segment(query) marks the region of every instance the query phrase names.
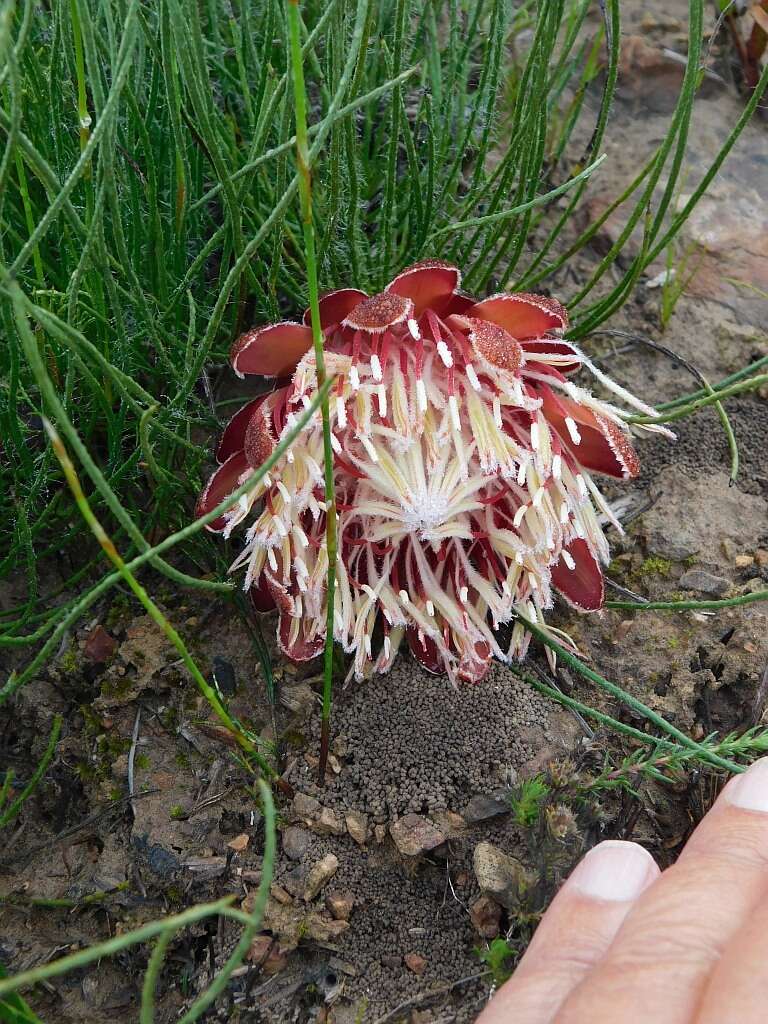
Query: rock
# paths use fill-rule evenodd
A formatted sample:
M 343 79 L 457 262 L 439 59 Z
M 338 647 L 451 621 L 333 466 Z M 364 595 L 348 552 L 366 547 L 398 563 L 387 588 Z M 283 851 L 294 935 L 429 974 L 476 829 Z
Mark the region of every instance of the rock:
M 270 896 L 267 902 L 261 927 L 271 932 L 279 941 L 283 951 L 296 948 L 304 932 L 304 921 L 307 909 L 294 903 L 287 905 L 281 904 Z M 241 903 L 241 908 L 251 914 L 256 896 L 255 890 Z
M 492 939 L 498 936 L 500 929 L 501 907 L 489 896 L 483 893 L 475 902 L 470 905 L 470 918 L 473 926 L 480 936 L 485 939 Z
M 643 113 L 668 114 L 673 109 L 685 68 L 683 63 L 677 61 L 660 47 L 648 42 L 642 35 L 624 35 L 621 41 L 621 83 L 618 93 L 621 99 L 636 103 L 642 102 Z
M 293 899 L 289 892 L 277 883 L 273 883 L 270 887 L 270 895 L 279 903 L 283 905 L 292 905 Z
M 437 847 L 445 841 L 446 836 L 431 820 L 423 816 L 411 813 L 406 815 L 392 823 L 389 828 L 390 834 L 400 854 L 404 856 L 414 857 L 419 856 Z
M 414 952 L 406 953 L 403 959 L 407 967 L 415 974 L 421 976 L 424 972 L 427 965 L 427 960 L 419 954 Z
M 435 1024 L 436 1018 L 431 1010 L 414 1010 L 411 1011 L 409 1020 L 409 1024 Z
M 307 717 L 315 705 L 316 696 L 313 690 L 306 682 L 284 684 L 280 689 L 280 702 L 297 716 L 300 720 Z
M 506 814 L 510 813 L 511 807 L 505 796 L 505 791 L 500 791 L 493 795 L 477 794 L 472 797 L 463 812 L 463 816 L 469 824 L 475 824 Z
M 349 928 L 349 922 L 345 920 L 336 920 L 328 918 L 318 913 L 311 913 L 306 920 L 306 934 L 311 938 L 318 942 L 328 942 L 338 938 L 344 932 Z
M 522 864 L 491 843 L 481 842 L 475 848 L 473 856 L 473 865 L 476 878 L 481 891 L 490 896 L 504 907 L 510 909 L 516 905 L 524 870 Z
M 332 854 L 328 854 L 311 867 L 307 876 L 304 889 L 304 901 L 310 901 L 315 898 L 323 887 L 335 873 L 339 866 L 338 858 Z
M 764 548 L 758 548 L 755 553 L 755 561 L 758 567 L 763 568 L 768 567 L 768 550 Z
M 315 798 L 301 792 L 297 792 L 294 797 L 292 805 L 292 809 L 294 817 L 308 822 L 312 820 L 319 814 L 321 807 L 320 802 Z
M 382 824 L 376 824 L 374 828 L 374 835 L 376 843 L 379 845 L 384 841 L 386 834 L 386 826 Z
M 237 853 L 241 853 L 246 849 L 249 844 L 250 837 L 244 833 L 237 836 L 226 844 L 231 849 Z
M 349 742 L 347 737 L 340 734 L 335 737 L 331 744 L 331 749 L 333 753 L 339 757 L 345 757 L 349 750 Z
M 299 863 L 281 877 L 281 885 L 293 896 L 299 898 L 303 898 L 304 891 L 309 871 L 309 867 L 303 863 Z
M 229 697 L 235 694 L 237 687 L 237 681 L 234 666 L 227 660 L 219 655 L 215 655 L 212 660 L 212 673 L 216 684 L 218 688 L 225 696 Z
M 327 894 L 325 902 L 327 908 L 335 920 L 349 920 L 354 904 L 354 898 L 349 892 L 335 892 Z
M 247 953 L 245 959 L 256 966 L 260 966 L 267 958 L 273 944 L 273 937 L 270 935 L 261 934 L 255 936 Z
M 89 634 L 84 644 L 84 657 L 93 664 L 104 664 L 112 658 L 117 648 L 117 642 L 101 625 L 97 625 Z
M 736 556 L 735 563 L 736 568 L 747 568 L 755 563 L 755 556 L 747 554 L 741 554 Z
M 332 969 L 351 977 L 356 977 L 359 972 L 353 963 L 342 960 L 337 957 L 330 957 L 328 961 L 328 966 Z
M 693 591 L 716 598 L 720 597 L 730 588 L 730 582 L 726 579 L 703 570 L 690 570 L 681 577 L 679 582 L 682 589 Z
M 741 588 L 741 593 L 747 594 L 748 593 L 756 593 L 765 589 L 765 583 L 759 576 L 751 579 Z
M 286 967 L 288 962 L 288 951 L 278 944 L 274 944 L 260 967 L 264 973 L 268 975 L 273 975 L 278 973 Z
M 698 553 L 700 563 L 721 564 L 724 543 L 731 542 L 737 552 L 754 550 L 767 513 L 765 499 L 741 491 L 738 486 L 729 487 L 727 474 L 718 471 L 691 477 L 673 464 L 660 471 L 652 486 L 651 495 L 657 502 L 643 516 L 641 528 L 645 534 L 648 554 L 680 561 Z
M 180 859 L 160 843 L 149 843 L 147 834 L 139 835 L 132 835 L 132 844 L 138 852 L 146 861 L 148 867 L 155 875 L 166 881 L 174 876 L 182 867 Z M 227 858 L 221 858 L 225 863 Z M 138 805 L 145 802 L 141 800 Z
M 344 824 L 334 811 L 330 808 L 323 807 L 317 819 L 311 826 L 316 833 L 323 835 L 343 835 L 346 830 Z
M 282 837 L 282 845 L 284 853 L 292 860 L 300 860 L 306 852 L 310 844 L 311 838 L 310 834 L 304 829 L 298 826 L 289 826 L 283 830 Z
M 734 562 L 736 557 L 737 551 L 736 546 L 730 538 L 726 537 L 721 541 L 721 549 L 728 562 Z
M 368 836 L 368 816 L 362 812 L 352 811 L 346 814 L 345 821 L 348 832 L 355 842 L 362 846 L 366 843 Z
M 196 875 L 198 879 L 211 879 L 223 875 L 227 868 L 227 858 L 223 856 L 201 856 L 197 857 L 190 857 L 184 863 L 184 867 L 189 871 Z
M 434 823 L 444 834 L 446 838 L 454 838 L 460 836 L 465 832 L 467 824 L 463 816 L 453 811 L 445 810 L 433 812 L 431 818 Z

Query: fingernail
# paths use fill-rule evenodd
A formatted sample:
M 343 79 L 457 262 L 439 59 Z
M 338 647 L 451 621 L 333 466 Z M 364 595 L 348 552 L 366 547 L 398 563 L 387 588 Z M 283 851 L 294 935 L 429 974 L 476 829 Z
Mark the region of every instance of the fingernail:
M 755 811 L 768 812 L 768 758 L 764 758 L 751 765 L 748 770 L 732 781 L 726 790 L 726 797 L 731 804 L 740 808 Z
M 592 849 L 579 864 L 571 877 L 571 881 L 582 893 L 590 898 L 615 901 L 627 901 L 635 899 L 659 874 L 654 861 L 649 853 L 636 843 L 621 841 L 604 841 Z

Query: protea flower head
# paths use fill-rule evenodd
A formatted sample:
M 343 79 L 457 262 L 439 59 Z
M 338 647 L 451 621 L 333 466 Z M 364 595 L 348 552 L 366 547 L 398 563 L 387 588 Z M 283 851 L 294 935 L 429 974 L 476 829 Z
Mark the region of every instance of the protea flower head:
M 334 637 L 353 658 L 357 676 L 389 670 L 404 636 L 416 658 L 428 669 L 471 682 L 482 678 L 492 658 L 522 658 L 531 636 L 520 621 L 514 623 L 509 646 L 502 650 L 496 628 L 521 616 L 543 627 L 555 592 L 580 611 L 600 609 L 605 598 L 601 564 L 609 561 L 604 523 L 620 527 L 592 478 L 595 473 L 630 480 L 640 469 L 619 408 L 599 399 L 569 378 L 584 365 L 627 404 L 653 412 L 603 375 L 562 335 L 568 325 L 567 311 L 554 299 L 532 294 L 500 294 L 477 301 L 459 291 L 460 271 L 441 260 L 428 260 L 405 269 L 377 296 L 348 287 L 331 292 L 319 300 L 327 374 L 336 378 L 330 401 L 338 521 L 338 550 Z M 304 660 L 319 654 L 325 642 L 327 561 L 321 421 L 319 411 L 268 475 L 208 528 L 227 536 L 244 526 L 244 545 L 231 570 L 244 569 L 244 586 L 260 610 L 277 605 L 279 646 L 291 659 Z M 268 457 L 316 392 L 317 375 L 308 310 L 301 322 L 282 322 L 248 331 L 233 346 L 234 372 L 277 378 L 284 383 L 244 406 L 227 425 L 217 451 L 219 466 L 198 501 L 198 515 L 213 509 Z

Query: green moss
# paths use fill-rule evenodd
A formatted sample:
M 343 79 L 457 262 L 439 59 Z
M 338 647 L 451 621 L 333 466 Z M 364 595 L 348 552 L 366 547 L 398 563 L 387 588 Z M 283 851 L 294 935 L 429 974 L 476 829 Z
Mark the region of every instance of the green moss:
M 638 569 L 637 572 L 640 577 L 652 575 L 666 577 L 670 575 L 672 568 L 672 562 L 668 559 L 656 556 L 652 556 L 645 559 Z
M 73 674 L 80 670 L 80 661 L 77 649 L 73 644 L 58 660 L 58 665 L 61 670 L 68 674 Z
M 182 820 L 185 816 L 185 812 L 183 806 L 179 804 L 173 806 L 170 810 L 169 815 L 172 820 Z
M 100 686 L 100 692 L 103 697 L 112 700 L 121 700 L 129 696 L 132 685 L 131 677 L 127 676 L 109 676 L 102 679 Z
M 181 907 L 183 903 L 183 892 L 176 886 L 172 885 L 165 889 L 163 895 L 173 907 Z
M 135 767 L 144 770 L 148 770 L 151 764 L 149 757 L 145 754 L 140 754 L 135 757 L 134 762 Z
M 105 620 L 105 627 L 112 630 L 128 616 L 130 609 L 130 600 L 124 595 L 118 593 L 113 600 Z
M 626 560 L 618 558 L 613 558 L 610 563 L 607 570 L 607 574 L 612 578 L 616 579 L 624 576 L 628 568 Z
M 174 733 L 177 731 L 179 722 L 179 715 L 177 709 L 174 707 L 168 706 L 160 715 L 160 720 L 164 728 L 169 732 Z

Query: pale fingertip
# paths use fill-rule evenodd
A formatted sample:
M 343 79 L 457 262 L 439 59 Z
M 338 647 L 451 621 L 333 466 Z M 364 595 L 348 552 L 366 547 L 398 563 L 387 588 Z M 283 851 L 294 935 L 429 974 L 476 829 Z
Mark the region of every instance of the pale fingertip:
M 753 763 L 746 772 L 733 779 L 724 791 L 724 796 L 728 803 L 738 808 L 751 811 L 768 812 L 768 758 L 764 758 Z
M 590 899 L 624 902 L 635 900 L 659 875 L 659 870 L 652 856 L 639 844 L 627 841 L 609 840 L 601 843 L 588 852 L 569 878 L 567 885 Z

